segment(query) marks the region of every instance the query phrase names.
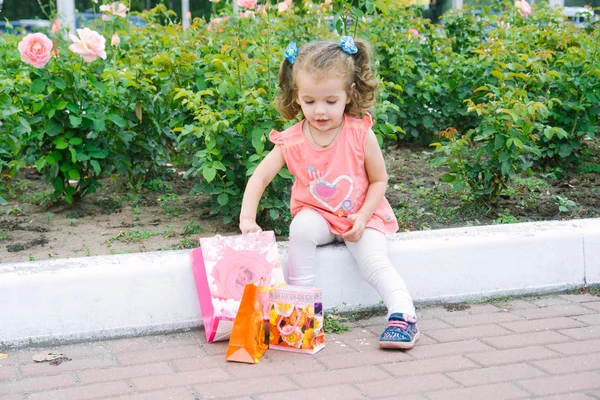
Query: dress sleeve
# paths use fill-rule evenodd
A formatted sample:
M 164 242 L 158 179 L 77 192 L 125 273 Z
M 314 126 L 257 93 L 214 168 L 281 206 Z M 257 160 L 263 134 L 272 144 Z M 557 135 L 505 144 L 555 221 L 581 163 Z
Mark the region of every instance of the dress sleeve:
M 269 134 L 269 140 L 273 143 L 278 145 L 282 145 L 283 143 L 282 132 L 277 132 L 279 131 L 272 130 Z
M 372 116 L 369 114 L 371 113 L 366 113 L 362 120 L 364 125 L 367 130 L 372 129 L 373 123 Z

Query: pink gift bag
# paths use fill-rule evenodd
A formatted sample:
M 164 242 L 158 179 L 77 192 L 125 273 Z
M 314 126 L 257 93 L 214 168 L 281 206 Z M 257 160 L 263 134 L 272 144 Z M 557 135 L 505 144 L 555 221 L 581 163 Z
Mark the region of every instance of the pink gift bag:
M 220 236 L 200 238 L 200 248 L 195 249 L 190 252 L 191 263 L 203 320 L 207 342 L 220 341 L 229 339 L 234 322 L 246 284 L 255 282 L 265 277 L 265 286 L 272 286 L 284 282 L 284 278 L 274 234 L 271 230 L 253 234 L 230 236 Z

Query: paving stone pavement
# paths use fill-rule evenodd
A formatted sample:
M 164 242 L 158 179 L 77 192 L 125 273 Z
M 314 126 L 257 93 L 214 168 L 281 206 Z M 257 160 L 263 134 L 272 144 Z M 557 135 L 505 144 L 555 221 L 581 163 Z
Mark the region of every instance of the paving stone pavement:
M 0 400 L 94 400 L 99 399 L 140 400 L 248 399 L 263 400 L 328 399 L 402 399 L 413 400 L 472 399 L 479 400 L 540 399 L 600 400 L 600 297 L 587 294 L 520 298 L 491 304 L 474 304 L 463 307 L 424 306 L 418 309 L 422 340 L 410 352 L 378 350 L 378 337 L 385 323 L 382 315 L 355 322 L 350 332 L 328 335 L 326 348 L 314 356 L 269 350 L 257 365 L 225 362 L 226 343 L 206 343 L 203 331 L 198 331 L 56 346 L 0 350 L 9 357 L 0 361 Z M 72 359 L 57 366 L 32 361 L 32 355 L 43 351 L 57 351 Z

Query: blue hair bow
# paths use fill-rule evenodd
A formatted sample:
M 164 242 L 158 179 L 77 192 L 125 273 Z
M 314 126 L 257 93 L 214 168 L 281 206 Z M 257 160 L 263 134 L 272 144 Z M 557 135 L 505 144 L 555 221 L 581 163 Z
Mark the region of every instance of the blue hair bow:
M 340 46 L 343 51 L 350 55 L 356 54 L 358 51 L 358 49 L 354 43 L 353 37 L 349 36 L 342 36 L 340 39 Z
M 296 61 L 296 57 L 298 53 L 298 49 L 296 43 L 297 42 L 291 42 L 288 46 L 284 54 L 285 58 L 293 65 Z

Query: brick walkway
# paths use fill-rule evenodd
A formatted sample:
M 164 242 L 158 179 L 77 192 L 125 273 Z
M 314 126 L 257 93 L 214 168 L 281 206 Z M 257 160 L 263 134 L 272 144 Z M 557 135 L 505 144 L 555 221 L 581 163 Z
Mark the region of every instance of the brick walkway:
M 0 400 L 173 399 L 178 400 L 216 398 L 247 399 L 328 399 L 361 399 L 380 398 L 417 400 L 460 399 L 468 400 L 535 399 L 600 399 L 600 298 L 589 295 L 561 295 L 513 300 L 506 303 L 472 305 L 464 310 L 449 311 L 443 307 L 426 307 L 419 310 L 421 329 L 424 335 L 416 348 L 407 352 L 378 350 L 377 337 L 383 327 L 382 317 L 359 321 L 350 332 L 339 335 L 329 334 L 327 347 L 315 356 L 269 350 L 258 365 L 230 363 L 224 360 L 226 344 L 206 344 L 201 331 L 109 341 L 93 342 L 55 347 L 0 351 L 9 357 L 0 361 Z M 32 354 L 49 350 L 59 351 L 73 360 L 56 366 L 31 361 Z

